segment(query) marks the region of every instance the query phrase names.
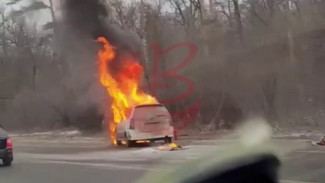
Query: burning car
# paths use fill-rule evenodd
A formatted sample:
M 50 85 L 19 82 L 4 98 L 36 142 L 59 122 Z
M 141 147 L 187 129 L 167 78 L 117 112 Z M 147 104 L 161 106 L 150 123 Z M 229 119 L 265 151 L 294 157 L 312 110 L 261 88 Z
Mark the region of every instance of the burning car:
M 164 140 L 166 143 L 170 143 L 172 141 L 174 128 L 171 125 L 171 116 L 167 109 L 161 104 L 146 104 L 144 105 L 138 105 L 133 107 L 132 111 L 127 119 L 116 126 L 116 139 L 117 145 L 125 144 L 129 147 L 133 145 L 138 142 L 140 143 L 147 142 L 152 142 L 160 140 Z
M 139 64 L 135 58 L 129 56 L 123 57 L 122 62 L 117 69 L 110 68 L 116 63 L 116 48 L 108 42 L 107 38 L 101 37 L 97 41 L 103 44 L 103 48 L 98 53 L 98 62 L 99 80 L 101 84 L 105 89 L 111 101 L 106 110 L 110 113 L 105 122 L 107 125 L 106 129 L 109 134 L 112 144 L 117 145 L 118 141 L 116 135 L 120 134 L 120 140 L 128 140 L 129 143 L 139 139 L 153 139 L 153 135 L 148 135 L 151 128 L 164 128 L 159 125 L 165 125 L 169 127 L 170 123 L 170 116 L 166 108 L 158 103 L 157 99 L 144 91 L 140 87 L 141 79 L 143 71 L 143 67 Z M 139 119 L 142 115 L 148 116 L 153 115 L 153 118 L 147 120 Z M 171 137 L 168 133 L 163 130 L 164 133 Z M 119 131 L 117 134 L 117 126 L 119 126 Z M 160 113 L 157 112 L 156 109 L 160 109 Z M 161 123 L 164 119 L 167 123 Z M 160 133 L 157 137 L 161 137 Z

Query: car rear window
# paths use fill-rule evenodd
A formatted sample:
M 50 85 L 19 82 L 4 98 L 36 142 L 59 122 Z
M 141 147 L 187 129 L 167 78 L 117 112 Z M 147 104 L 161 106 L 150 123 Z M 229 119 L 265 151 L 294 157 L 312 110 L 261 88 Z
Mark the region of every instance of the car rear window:
M 0 137 L 4 137 L 7 136 L 7 135 L 6 131 L 2 128 L 0 126 Z
M 169 116 L 169 113 L 167 109 L 163 106 L 157 105 L 159 106 L 144 106 L 136 107 L 133 113 L 132 119 L 144 120 L 142 119 L 146 120 L 152 118 L 150 117 L 159 116 Z

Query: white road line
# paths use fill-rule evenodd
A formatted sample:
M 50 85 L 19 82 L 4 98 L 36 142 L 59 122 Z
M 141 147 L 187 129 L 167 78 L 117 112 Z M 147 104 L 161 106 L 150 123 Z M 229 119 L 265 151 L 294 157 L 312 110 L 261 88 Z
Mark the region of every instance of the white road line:
M 296 151 L 294 152 L 301 153 L 322 153 L 320 154 L 325 153 L 325 148 L 324 150 L 320 150 L 308 151 Z
M 24 144 L 29 143 L 46 144 L 62 144 L 60 143 L 69 144 L 95 144 L 93 143 L 98 144 L 105 144 L 105 142 L 101 140 L 95 141 L 72 141 L 64 140 L 60 141 L 52 140 L 33 140 L 35 141 L 29 140 L 15 140 L 12 142 L 19 144 L 23 143 Z
M 19 153 L 19 152 L 15 155 L 22 158 L 26 158 L 40 160 L 66 161 L 71 160 L 77 161 L 88 160 L 105 160 L 124 161 L 130 161 L 134 162 L 145 161 L 149 159 L 147 158 L 140 157 L 136 157 L 121 155 L 115 155 L 111 153 L 100 152 L 96 153 L 73 154 L 45 154 L 25 153 Z
M 280 180 L 280 183 L 318 183 L 316 182 L 302 181 L 290 180 L 282 179 L 284 180 Z
M 14 147 L 16 146 L 17 147 L 44 147 L 61 148 L 86 148 L 86 149 L 99 148 L 108 147 L 104 145 L 99 146 L 101 145 L 71 145 L 65 144 L 67 145 L 61 144 L 53 144 L 49 145 L 43 144 L 15 144 Z
M 103 167 L 116 169 L 120 169 L 137 170 L 156 171 L 167 171 L 167 169 L 156 168 L 152 168 L 137 166 L 130 165 L 122 166 L 124 165 L 113 164 L 93 163 L 87 163 L 75 162 L 59 161 L 55 161 L 48 160 L 44 161 L 32 162 L 33 163 L 43 163 L 48 164 L 46 163 L 55 164 L 60 164 L 73 165 L 86 166 L 99 167 Z

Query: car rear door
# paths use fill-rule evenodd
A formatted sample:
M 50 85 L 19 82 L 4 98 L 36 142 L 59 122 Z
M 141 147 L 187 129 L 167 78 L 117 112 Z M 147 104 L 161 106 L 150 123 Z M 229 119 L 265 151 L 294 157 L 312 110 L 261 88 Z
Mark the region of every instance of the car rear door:
M 7 148 L 6 147 L 6 143 L 7 135 L 8 135 L 0 126 L 0 150 L 3 149 Z
M 162 105 L 148 105 L 144 106 L 137 106 L 134 110 L 131 120 L 131 126 L 133 126 L 137 131 L 147 133 L 162 133 L 169 129 L 171 122 L 171 117 L 167 109 Z

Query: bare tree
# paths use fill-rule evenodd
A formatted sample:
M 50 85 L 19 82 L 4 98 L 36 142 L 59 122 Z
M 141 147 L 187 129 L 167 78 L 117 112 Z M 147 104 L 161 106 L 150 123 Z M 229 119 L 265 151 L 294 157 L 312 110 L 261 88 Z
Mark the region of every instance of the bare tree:
M 278 115 L 276 109 L 276 104 L 275 104 L 277 92 L 277 82 L 276 78 L 271 78 L 266 81 L 262 87 L 263 100 L 262 104 L 262 108 L 267 120 L 275 127 L 278 126 Z
M 233 0 L 234 8 L 234 13 L 237 26 L 236 25 L 237 29 L 237 33 L 239 36 L 240 41 L 242 42 L 243 40 L 243 27 L 241 18 L 241 14 L 239 6 L 238 0 Z
M 189 30 L 190 31 L 194 31 L 195 28 L 196 30 L 197 23 L 201 24 L 203 20 L 202 10 L 201 1 L 199 0 L 192 0 L 188 2 L 187 2 L 183 0 L 170 0 L 171 5 L 174 9 L 173 11 L 175 12 L 174 17 L 174 21 L 180 25 L 184 27 L 188 34 L 190 34 Z
M 150 69 L 153 60 L 147 49 L 151 43 L 160 43 L 162 50 L 177 42 L 194 42 L 198 48 L 198 54 L 179 74 L 189 78 L 195 82 L 196 87 L 195 96 L 202 97 L 206 102 L 200 112 L 204 123 L 226 119 L 231 122 L 238 121 L 234 116 L 239 116 L 241 109 L 245 114 L 260 113 L 272 124 L 295 115 L 299 117 L 309 114 L 308 110 L 315 111 L 325 109 L 324 101 L 323 74 L 324 67 L 321 61 L 325 59 L 323 47 L 324 36 L 325 1 L 289 0 L 211 0 L 207 1 L 199 0 L 157 0 L 153 1 L 145 0 L 137 1 L 115 0 L 105 0 L 109 15 L 106 22 L 119 27 L 125 32 L 132 32 L 141 40 L 144 57 L 140 60 L 145 69 L 145 78 L 150 84 Z M 56 78 L 66 81 L 73 70 L 64 64 L 71 64 L 70 58 L 59 57 L 65 52 L 54 47 L 52 43 L 59 42 L 60 19 L 56 18 L 56 8 L 53 4 L 55 0 L 37 0 L 11 13 L 4 9 L 0 9 L 0 32 L 1 72 L 15 79 L 10 79 L 16 89 L 12 91 L 12 96 L 27 89 L 33 89 L 35 96 L 42 86 L 40 80 L 55 82 L 47 78 L 50 72 Z M 57 103 L 48 101 L 43 103 L 49 104 L 50 112 L 54 114 L 60 118 L 60 123 L 66 126 L 74 125 L 77 118 L 71 110 L 78 106 L 74 103 L 77 93 L 75 88 L 66 83 L 55 85 L 56 92 L 61 101 Z M 37 30 L 42 34 L 37 34 L 35 28 L 25 21 L 24 14 L 44 10 L 52 19 L 42 27 L 50 34 L 43 37 L 43 30 Z M 187 52 L 183 50 L 172 50 L 176 51 L 165 55 L 160 65 L 160 70 L 167 70 L 181 62 L 186 58 Z M 182 108 L 186 105 L 181 103 L 171 107 Z M 303 107 L 307 110 L 297 114 L 296 110 Z M 17 3 L 23 0 L 12 0 L 8 5 Z M 35 106 L 40 99 L 35 97 Z M 262 102 L 256 95 L 262 95 Z M 183 103 L 191 103 L 191 98 Z M 28 100 L 24 109 L 28 109 Z M 314 106 L 308 108 L 306 103 Z M 286 102 L 277 103 L 280 99 Z M 170 92 L 172 96 L 178 92 Z M 296 102 L 299 94 L 299 104 Z M 177 88 L 187 87 L 178 85 Z M 93 55 L 97 50 L 92 50 Z M 241 42 L 245 41 L 245 47 Z M 268 78 L 266 81 L 260 78 Z M 29 114 L 26 110 L 24 115 Z M 19 100 L 26 98 L 22 96 Z
M 227 1 L 227 2 L 215 0 L 212 2 L 216 7 L 217 8 L 221 9 L 219 11 L 222 15 L 226 17 L 230 30 L 231 29 L 233 28 L 233 23 L 231 22 L 233 22 L 231 14 L 232 14 L 232 10 L 230 8 L 230 0 Z
M 5 28 L 7 19 L 5 16 L 5 11 L 6 9 L 4 9 L 6 8 L 0 9 L 1 22 L 0 27 L 1 44 L 3 52 L 3 57 L 1 58 L 1 62 L 3 62 L 8 58 L 7 43 L 6 36 L 6 32 Z

